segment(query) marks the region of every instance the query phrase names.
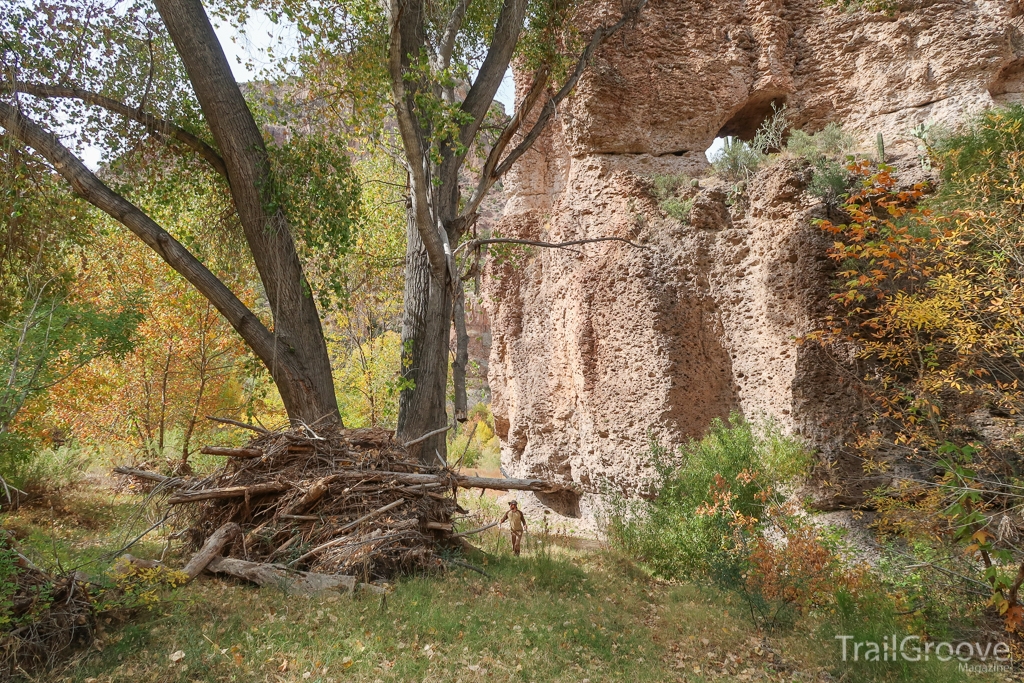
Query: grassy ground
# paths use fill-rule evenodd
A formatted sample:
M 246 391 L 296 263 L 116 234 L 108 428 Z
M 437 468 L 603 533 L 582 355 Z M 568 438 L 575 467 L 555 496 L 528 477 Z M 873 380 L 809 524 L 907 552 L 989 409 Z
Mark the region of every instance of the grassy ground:
M 495 533 L 479 542 L 491 554 L 485 568 L 491 578 L 460 569 L 442 575 L 402 580 L 385 599 L 369 594 L 297 597 L 209 576 L 165 595 L 163 601 L 122 621 L 106 620 L 96 646 L 45 679 L 86 683 L 163 681 L 524 681 L 581 681 L 826 680 L 836 645 L 816 639 L 810 627 L 765 637 L 745 618 L 740 605 L 715 590 L 655 583 L 626 560 L 598 544 L 554 537 L 529 537 L 523 558 L 511 557 L 506 538 Z M 115 494 L 96 483 L 46 506 L 30 507 L 4 516 L 2 522 L 42 564 L 80 565 L 89 573 L 102 570 L 104 554 L 121 546 L 137 510 L 137 496 Z M 133 547 L 137 556 L 159 557 L 162 541 Z

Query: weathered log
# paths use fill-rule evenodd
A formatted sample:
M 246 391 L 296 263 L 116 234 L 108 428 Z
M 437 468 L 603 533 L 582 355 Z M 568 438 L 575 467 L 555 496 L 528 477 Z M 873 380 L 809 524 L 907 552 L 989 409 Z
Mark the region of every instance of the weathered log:
M 478 528 L 456 534 L 456 537 L 463 537 L 479 533 L 498 525 L 501 521 L 494 521 L 494 522 Z
M 393 510 L 407 500 L 400 497 L 397 501 L 393 501 L 384 506 L 366 514 L 353 521 L 349 522 L 337 530 L 336 533 L 342 533 L 368 520 L 383 514 L 389 510 Z M 322 551 L 349 543 L 353 541 L 352 537 L 344 536 L 318 546 L 301 556 L 296 558 L 287 564 L 291 566 L 311 557 L 317 553 Z M 378 529 L 372 533 L 376 533 L 381 529 Z M 401 528 L 396 523 L 396 528 Z
M 172 485 L 180 485 L 185 482 L 179 478 L 175 477 L 170 477 L 151 471 L 121 466 L 113 468 L 114 473 L 128 476 L 132 476 L 140 479 L 152 481 L 159 483 L 169 482 Z
M 206 419 L 213 421 L 238 427 L 251 430 L 263 435 L 270 434 L 269 430 L 261 427 L 228 418 L 217 417 L 213 416 L 206 416 Z
M 452 531 L 454 526 L 450 523 L 436 522 L 428 522 L 425 524 L 425 528 L 431 530 Z
M 169 505 L 195 502 L 203 500 L 229 498 L 246 496 L 253 497 L 270 493 L 279 493 L 292 487 L 288 484 L 280 481 L 250 486 L 239 486 L 192 491 L 179 493 L 167 500 Z
M 369 513 L 345 525 L 338 530 L 338 533 L 342 533 L 357 526 L 361 523 L 386 512 L 396 508 L 406 502 L 406 501 L 403 497 Z
M 224 574 L 249 581 L 261 586 L 274 586 L 292 594 L 308 594 L 328 590 L 340 590 L 353 591 L 356 586 L 356 577 L 343 575 L 330 575 L 292 570 L 278 565 L 250 562 L 238 559 L 221 557 L 213 560 L 206 567 L 207 571 L 219 574 Z
M 283 512 L 287 515 L 297 515 L 304 512 L 313 506 L 316 502 L 320 500 L 329 489 L 330 484 L 336 480 L 336 476 L 331 475 L 320 479 L 310 486 L 306 493 L 292 504 L 288 509 Z
M 200 449 L 201 454 L 243 458 L 251 458 L 262 457 L 264 454 L 261 449 L 251 448 L 237 448 L 219 447 L 205 446 Z
M 230 522 L 221 526 L 209 537 L 204 545 L 197 551 L 182 570 L 188 576 L 190 581 L 200 574 L 212 560 L 222 553 L 225 546 L 236 538 L 241 532 L 240 526 L 236 523 Z

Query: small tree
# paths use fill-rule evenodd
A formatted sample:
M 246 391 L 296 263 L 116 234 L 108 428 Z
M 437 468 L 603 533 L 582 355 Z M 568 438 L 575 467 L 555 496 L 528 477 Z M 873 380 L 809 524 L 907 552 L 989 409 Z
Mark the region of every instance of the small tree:
M 452 323 L 458 340 L 453 365 L 456 419 L 466 420 L 465 366 L 467 355 L 462 280 L 454 255 L 477 219 L 478 209 L 490 190 L 537 140 L 560 104 L 572 92 L 598 48 L 619 29 L 636 20 L 647 0 L 626 3 L 621 11 L 583 37 L 575 28 L 584 22 L 572 0 L 387 0 L 379 5 L 344 2 L 331 11 L 302 2 L 286 0 L 278 6 L 302 29 L 307 40 L 303 57 L 308 71 L 318 75 L 320 87 L 341 94 L 349 106 L 351 126 L 383 142 L 397 129 L 396 156 L 406 171 L 408 187 L 407 238 L 402 345 L 403 388 L 400 395 L 398 430 L 400 440 L 411 441 L 433 433 L 415 446 L 423 460 L 445 459 L 446 397 Z M 530 77 L 515 112 L 498 126 L 485 125 L 501 81 L 513 60 Z

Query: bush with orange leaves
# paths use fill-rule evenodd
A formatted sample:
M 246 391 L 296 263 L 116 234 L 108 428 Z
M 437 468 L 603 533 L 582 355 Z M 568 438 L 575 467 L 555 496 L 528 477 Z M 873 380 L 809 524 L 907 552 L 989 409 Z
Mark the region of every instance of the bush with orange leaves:
M 848 167 L 861 181 L 845 203 L 846 222 L 820 221 L 820 227 L 835 239 L 830 255 L 839 265 L 834 314 L 819 331 L 800 341 L 855 348 L 858 361 L 854 379 L 874 407 L 873 430 L 847 444 L 861 458 L 866 475 L 888 473 L 891 482 L 871 493 L 866 503 L 879 513 L 874 525 L 883 536 L 899 537 L 913 549 L 902 564 L 933 571 L 931 587 L 949 581 L 948 591 L 979 612 L 988 603 L 1010 631 L 1020 631 L 1024 624 L 1024 607 L 1017 595 L 1024 582 L 1024 551 L 1018 545 L 1024 526 L 1019 510 L 1024 490 L 1024 418 L 1024 310 L 1024 106 L 986 111 L 958 133 L 932 143 L 928 150 L 942 180 L 934 194 L 924 184 L 902 189 L 891 167 L 862 160 Z M 998 434 L 978 426 L 986 421 L 999 425 Z M 934 602 L 935 591 L 920 600 Z

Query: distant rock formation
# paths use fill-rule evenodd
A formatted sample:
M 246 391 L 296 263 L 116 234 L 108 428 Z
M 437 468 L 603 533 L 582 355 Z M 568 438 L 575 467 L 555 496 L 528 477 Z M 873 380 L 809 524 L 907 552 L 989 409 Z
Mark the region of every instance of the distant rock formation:
M 555 241 L 604 236 L 628 237 L 646 248 L 604 242 L 581 247 L 583 253 L 538 249 L 519 261 L 491 264 L 484 292 L 492 334 L 489 379 L 504 468 L 509 476 L 560 476 L 595 494 L 606 484 L 635 495 L 649 480 L 648 437 L 671 443 L 702 434 L 711 420 L 734 411 L 769 416 L 819 447 L 827 459 L 841 460 L 841 443 L 856 426 L 860 408 L 857 396 L 844 385 L 837 364 L 795 344 L 793 339 L 813 329 L 827 302 L 832 266 L 825 253 L 830 243 L 810 222 L 825 209 L 805 192 L 809 172 L 797 161 L 779 163 L 752 178 L 741 201 L 730 201 L 724 181 L 702 180 L 688 225 L 662 214 L 647 180 L 657 174 L 700 174 L 708 166 L 704 151 L 720 135 L 750 137 L 775 103 L 785 103 L 792 126 L 813 133 L 834 120 L 872 147 L 878 132 L 907 167 L 915 165 L 909 130 L 921 122 L 953 123 L 986 106 L 1020 100 L 1024 84 L 1024 18 L 1020 2 L 1004 0 L 902 2 L 894 15 L 828 8 L 817 0 L 769 0 L 742 2 L 651 1 L 635 28 L 608 42 L 550 129 L 507 179 L 505 212 L 497 227 L 503 235 Z M 556 507 L 586 516 L 592 511 L 586 494 L 581 501 L 549 501 Z M 594 21 L 616 15 L 619 3 L 598 4 Z

